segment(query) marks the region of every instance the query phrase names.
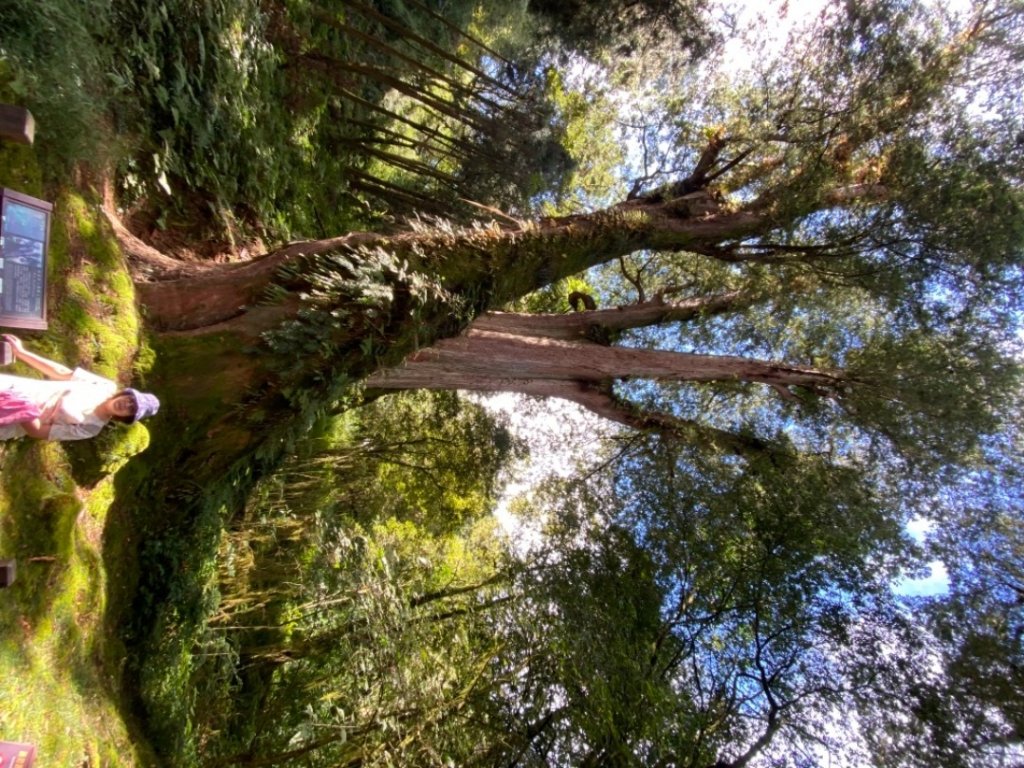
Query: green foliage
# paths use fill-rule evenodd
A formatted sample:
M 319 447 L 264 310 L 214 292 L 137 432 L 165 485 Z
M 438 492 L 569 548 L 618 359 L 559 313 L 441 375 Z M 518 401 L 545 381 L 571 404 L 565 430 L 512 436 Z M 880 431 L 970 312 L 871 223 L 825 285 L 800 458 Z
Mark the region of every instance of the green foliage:
M 648 0 L 632 3 L 611 3 L 599 7 L 577 0 L 566 2 L 554 2 L 550 0 L 531 0 L 527 5 L 529 11 L 539 19 L 543 29 L 567 47 L 598 55 L 609 50 L 622 57 L 649 55 L 662 43 L 669 47 L 689 50 L 698 55 L 711 44 L 713 37 L 702 16 L 707 4 L 685 0 Z
M 865 482 L 863 473 L 809 457 L 774 457 L 743 467 L 730 456 L 714 456 L 694 446 L 650 439 L 618 453 L 618 460 L 569 482 L 556 482 L 541 489 L 534 501 L 547 520 L 547 538 L 518 585 L 528 596 L 511 616 L 495 620 L 508 644 L 502 660 L 504 674 L 518 682 L 515 698 L 503 704 L 508 731 L 519 736 L 506 744 L 504 756 L 557 752 L 573 764 L 604 760 L 621 764 L 710 764 L 716 760 L 771 759 L 782 754 L 812 754 L 824 719 L 834 706 L 850 707 L 849 693 L 874 689 L 884 675 L 928 662 L 916 645 L 898 660 L 881 658 L 870 650 L 870 632 L 902 636 L 906 629 L 888 583 L 911 552 L 894 511 Z M 773 749 L 776 731 L 784 746 Z
M 891 159 L 892 174 L 901 188 L 898 207 L 891 212 L 888 227 L 906 235 L 906 244 L 894 244 L 905 256 L 906 267 L 913 272 L 923 268 L 934 271 L 937 264 L 961 279 L 960 288 L 967 297 L 976 292 L 988 303 L 1004 288 L 1005 268 L 1017 261 L 1016 249 L 1024 237 L 1024 207 L 1019 178 L 1011 171 L 1024 160 L 1024 148 L 1005 132 L 1010 127 L 1002 123 L 972 125 L 968 116 L 954 113 L 945 116 L 949 126 L 925 146 L 912 140 L 903 143 Z M 972 215 L 951 215 L 955 211 L 971 211 Z M 978 221 L 987 222 L 979 231 Z
M 359 410 L 359 426 L 334 438 L 324 437 L 307 445 L 302 454 L 287 461 L 281 469 L 284 499 L 295 513 L 309 516 L 329 510 L 365 525 L 379 519 L 395 519 L 411 522 L 436 535 L 453 532 L 483 515 L 493 506 L 499 472 L 522 450 L 503 425 L 497 423 L 485 411 L 444 391 L 384 397 Z
M 625 151 L 616 134 L 618 116 L 610 92 L 597 75 L 578 77 L 579 82 L 551 67 L 545 72 L 548 94 L 563 132 L 561 141 L 573 165 L 572 170 L 559 187 L 548 186 L 542 207 L 544 215 L 556 215 L 575 212 L 608 204 L 623 197 L 625 192 L 618 174 L 625 162 Z
M 218 1 L 203 3 L 125 0 L 113 3 L 51 3 L 9 7 L 1 18 L 9 40 L 2 52 L 12 96 L 36 111 L 46 155 L 67 164 L 82 160 L 115 163 L 122 202 L 133 205 L 137 224 L 157 230 L 172 229 L 167 243 L 215 239 L 197 250 L 240 249 L 255 235 L 321 234 L 354 228 L 360 220 L 387 220 L 360 200 L 365 197 L 383 199 L 395 213 L 460 211 L 464 218 L 475 214 L 462 199 L 524 212 L 543 191 L 559 185 L 583 155 L 563 150 L 564 118 L 555 117 L 543 80 L 534 76 L 539 50 L 514 64 L 494 48 L 524 50 L 525 42 L 511 44 L 479 25 L 476 30 L 487 42 L 460 31 L 472 21 L 495 24 L 510 13 L 522 22 L 521 10 L 477 8 L 473 3 L 448 4 L 443 17 L 420 3 L 362 4 Z M 90 141 L 104 145 L 101 157 L 88 146 Z M 509 25 L 509 39 L 522 36 Z
M 656 582 L 656 570 L 647 552 L 631 543 L 627 532 L 611 526 L 583 547 L 567 547 L 562 564 L 539 571 L 533 584 L 528 576 L 524 589 L 539 606 L 549 601 L 558 609 L 533 616 L 527 606 L 514 620 L 523 626 L 537 620 L 541 634 L 532 650 L 546 657 L 539 663 L 524 663 L 523 648 L 510 648 L 505 658 L 506 674 L 520 677 L 525 700 L 534 706 L 551 707 L 552 690 L 565 690 L 565 699 L 553 735 L 559 752 L 565 751 L 573 764 L 588 760 L 588 756 L 629 764 L 634 760 L 627 745 L 634 739 L 654 739 L 663 725 L 657 714 L 671 694 L 651 679 L 660 644 L 662 596 Z M 505 716 L 527 721 L 513 730 L 518 735 L 529 731 L 528 718 L 539 718 L 542 714 L 529 707 L 518 713 L 512 705 Z M 513 742 L 512 749 L 523 749 L 523 745 Z M 518 672 L 511 664 L 525 664 Z
M 114 108 L 122 127 L 136 134 L 143 143 L 126 162 L 123 186 L 128 193 L 161 199 L 161 207 L 230 227 L 237 216 L 248 224 L 283 225 L 273 213 L 294 166 L 298 150 L 290 140 L 288 120 L 279 103 L 275 55 L 263 38 L 263 18 L 255 4 L 233 0 L 197 4 L 189 2 L 115 2 L 109 34 L 118 40 L 117 57 L 109 76 L 113 84 Z
M 4 3 L 0 10 L 0 29 L 4 30 L 0 53 L 0 84 L 6 101 L 27 107 L 35 118 L 39 157 L 44 159 L 46 170 L 53 174 L 66 172 L 72 163 L 85 157 L 100 161 L 105 158 L 96 154 L 96 148 L 105 146 L 97 137 L 106 134 L 107 93 L 104 86 L 105 76 L 109 69 L 109 50 L 96 44 L 96 38 L 104 32 L 110 16 L 109 3 L 99 0 L 55 0 L 41 3 Z
M 494 423 L 493 418 L 480 408 L 461 401 L 449 392 L 424 392 L 417 396 L 389 397 L 375 402 L 362 417 L 364 423 L 373 422 L 373 432 L 402 437 L 385 443 L 373 452 L 381 456 L 379 463 L 367 457 L 368 469 L 375 469 L 375 478 L 362 501 L 348 513 L 358 519 L 373 509 L 372 519 L 380 516 L 412 521 L 426 530 L 436 534 L 459 529 L 488 511 L 494 505 L 499 472 L 513 459 L 518 447 L 505 427 Z
M 949 591 L 920 602 L 947 669 L 945 676 L 912 691 L 929 717 L 926 725 L 928 737 L 912 744 L 917 764 L 940 760 L 951 765 L 970 765 L 979 758 L 998 761 L 1021 728 L 1021 670 L 1022 576 L 1021 467 L 1020 392 L 1003 403 L 1007 423 L 998 435 L 983 442 L 974 465 L 957 475 L 943 491 L 944 514 L 928 537 L 932 555 L 940 558 L 949 570 Z
M 970 464 L 980 438 L 995 432 L 999 427 L 1006 404 L 1020 387 L 1020 367 L 986 339 L 959 333 L 942 336 L 913 332 L 901 339 L 890 338 L 852 354 L 850 362 L 851 374 L 877 384 L 854 389 L 847 406 L 857 421 L 893 440 L 897 447 L 916 460 L 940 465 L 946 462 Z
M 461 206 L 460 198 L 520 208 L 546 181 L 565 174 L 568 162 L 549 123 L 545 100 L 529 82 L 507 84 L 479 69 L 492 55 L 488 45 L 457 30 L 473 16 L 474 6 L 466 2 L 446 7 L 444 19 L 420 3 L 390 4 L 384 9 L 361 3 L 273 3 L 263 6 L 237 0 L 210 3 L 156 2 L 114 4 L 109 35 L 119 41 L 109 72 L 118 124 L 136 142 L 122 165 L 121 182 L 125 199 L 138 201 L 149 225 L 197 230 L 197 221 L 229 244 L 253 231 L 280 237 L 292 232 L 321 234 L 352 228 L 358 220 L 383 218 L 359 200 L 363 197 L 385 199 L 394 213 L 441 212 Z
M 161 759 L 172 759 L 180 765 L 193 765 L 199 745 L 194 737 L 193 722 L 196 708 L 201 705 L 197 692 L 205 687 L 196 681 L 195 669 L 206 660 L 194 654 L 194 647 L 204 644 L 205 620 L 217 603 L 215 556 L 225 508 L 224 500 L 231 495 L 231 488 L 222 486 L 208 496 L 189 526 L 170 535 L 157 529 L 157 520 L 124 521 L 124 525 L 132 525 L 131 534 L 141 538 L 136 548 L 138 568 L 147 571 L 138 579 L 130 613 L 126 612 L 123 630 L 127 646 L 134 651 L 128 658 L 127 675 L 137 700 L 147 714 L 146 737 Z
M 36 153 L 32 147 L 6 142 L 0 145 L 0 178 L 5 186 L 21 190 L 38 197 L 43 194 L 42 171 L 36 157 Z M 9 91 L 0 85 L 0 97 L 7 99 Z
M 221 510 L 213 507 L 186 532 L 151 540 L 143 552 L 144 564 L 164 568 L 172 591 L 157 616 L 163 629 L 145 642 L 147 664 L 139 672 L 139 686 L 154 723 L 150 729 L 159 751 L 186 765 L 230 754 L 284 754 L 313 740 L 321 728 L 352 729 L 346 739 L 331 739 L 314 754 L 322 762 L 357 753 L 379 762 L 438 748 L 429 733 L 464 742 L 457 720 L 441 722 L 437 715 L 470 694 L 475 669 L 489 654 L 457 619 L 487 599 L 504 555 L 485 516 L 493 503 L 496 477 L 516 449 L 507 432 L 477 407 L 443 394 L 390 396 L 334 419 L 323 419 L 294 456 L 252 493 L 247 512 L 218 539 L 218 597 L 209 582 L 212 553 L 202 554 L 220 525 Z M 407 706 L 421 713 L 415 719 L 381 714 L 365 695 L 367 685 L 397 707 Z M 424 649 L 442 645 L 453 650 L 443 658 Z M 204 702 L 219 701 L 222 707 L 198 707 L 199 695 Z M 182 688 L 196 692 L 196 699 L 180 696 Z
M 520 298 L 509 307 L 509 311 L 523 312 L 531 314 L 542 313 L 566 313 L 574 310 L 569 301 L 570 293 L 579 292 L 593 297 L 595 291 L 589 282 L 581 276 L 572 276 L 552 283 L 539 290 Z
M 256 714 L 254 730 L 233 759 L 245 759 L 246 755 L 293 757 L 306 753 L 315 764 L 342 764 L 355 760 L 368 765 L 414 764 L 443 765 L 447 756 L 472 753 L 476 746 L 466 725 L 479 676 L 495 651 L 480 633 L 474 633 L 472 606 L 484 596 L 484 587 L 459 589 L 474 574 L 471 560 L 440 547 L 410 523 L 388 522 L 367 529 L 351 528 L 333 540 L 331 552 L 333 567 L 325 576 L 329 581 L 306 595 L 307 601 L 295 607 L 288 642 L 242 649 L 250 664 L 280 665 L 262 711 Z M 440 593 L 421 592 L 421 578 L 435 568 L 455 566 L 456 581 L 448 580 Z M 446 613 L 466 615 L 458 621 L 444 618 Z

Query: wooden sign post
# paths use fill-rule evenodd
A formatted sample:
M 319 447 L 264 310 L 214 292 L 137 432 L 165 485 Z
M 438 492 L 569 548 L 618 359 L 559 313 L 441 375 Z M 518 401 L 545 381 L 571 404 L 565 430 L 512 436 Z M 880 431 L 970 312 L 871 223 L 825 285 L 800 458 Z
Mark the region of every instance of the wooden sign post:
M 0 560 L 0 588 L 8 587 L 14 582 L 16 575 L 16 560 Z
M 0 741 L 0 768 L 31 768 L 34 763 L 36 755 L 36 747 L 32 744 Z
M 35 124 L 32 114 L 26 108 L 5 104 L 0 104 L 0 138 L 25 144 L 32 144 L 34 140 Z

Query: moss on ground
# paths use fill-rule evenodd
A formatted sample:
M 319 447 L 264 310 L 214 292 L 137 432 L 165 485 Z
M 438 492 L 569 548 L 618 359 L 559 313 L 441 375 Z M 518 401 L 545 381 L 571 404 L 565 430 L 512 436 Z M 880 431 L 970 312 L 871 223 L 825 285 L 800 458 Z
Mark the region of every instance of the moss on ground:
M 50 261 L 52 304 L 56 313 L 52 324 L 75 331 L 63 338 L 62 350 L 66 359 L 89 362 L 96 373 L 113 378 L 143 377 L 152 363 L 153 357 L 142 335 L 142 327 L 135 303 L 135 291 L 116 240 L 97 203 L 91 203 L 77 193 L 67 193 L 58 200 L 52 238 L 57 248 Z
M 132 457 L 146 448 L 150 436 L 143 425 L 109 428 L 96 440 L 66 445 L 25 440 L 0 443 L 0 559 L 17 559 L 17 578 L 12 586 L 0 592 L 0 738 L 36 743 L 39 766 L 128 766 L 156 764 L 154 756 L 132 727 L 134 720 L 122 692 L 123 643 L 111 629 L 110 614 L 122 611 L 128 596 L 119 586 L 122 573 L 109 573 L 111 562 L 130 572 L 136 551 L 128 535 L 107 535 L 108 513 L 115 498 L 115 481 Z M 20 333 L 32 348 L 61 360 L 122 380 L 145 372 L 153 358 L 143 337 L 130 275 L 98 205 L 77 193 L 56 193 L 49 263 L 49 330 L 42 334 Z M 45 198 L 41 177 L 31 148 L 0 144 L 0 184 Z

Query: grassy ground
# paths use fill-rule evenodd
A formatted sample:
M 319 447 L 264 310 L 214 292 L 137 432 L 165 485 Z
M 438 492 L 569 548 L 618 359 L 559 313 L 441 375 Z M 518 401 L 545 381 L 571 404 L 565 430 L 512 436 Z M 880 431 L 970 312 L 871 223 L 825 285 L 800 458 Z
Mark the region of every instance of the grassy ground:
M 0 559 L 17 559 L 16 583 L 0 592 L 0 739 L 32 742 L 38 746 L 38 766 L 134 766 L 154 763 L 147 746 L 133 735 L 133 719 L 120 689 L 124 650 L 110 624 L 126 603 L 135 555 L 129 528 L 108 520 L 117 472 L 149 442 L 145 426 L 110 427 L 101 438 L 84 444 L 66 445 L 25 440 L 0 443 Z M 122 380 L 143 375 L 148 360 L 127 269 L 96 205 L 87 197 L 57 192 L 50 255 L 50 329 L 45 333 L 19 333 L 32 348 L 71 365 L 79 365 Z M 37 195 L 44 194 L 32 149 L 0 144 L 0 185 Z
M 90 491 L 79 488 L 71 477 L 69 462 L 58 445 L 26 444 L 4 450 L 0 494 L 0 550 L 5 558 L 17 558 L 18 573 L 14 585 L 0 594 L 0 701 L 0 735 L 7 740 L 28 741 L 38 745 L 40 765 L 66 766 L 133 765 L 145 762 L 136 753 L 118 705 L 118 674 L 123 652 L 105 630 L 109 583 L 100 555 L 111 481 L 107 478 Z

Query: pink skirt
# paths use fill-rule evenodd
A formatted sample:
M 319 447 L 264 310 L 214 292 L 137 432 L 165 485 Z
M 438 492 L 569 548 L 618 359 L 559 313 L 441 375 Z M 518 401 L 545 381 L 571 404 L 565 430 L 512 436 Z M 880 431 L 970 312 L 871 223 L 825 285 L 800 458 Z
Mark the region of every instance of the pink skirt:
M 40 416 L 40 411 L 36 404 L 24 398 L 10 390 L 0 390 L 0 426 L 4 426 L 34 420 Z

